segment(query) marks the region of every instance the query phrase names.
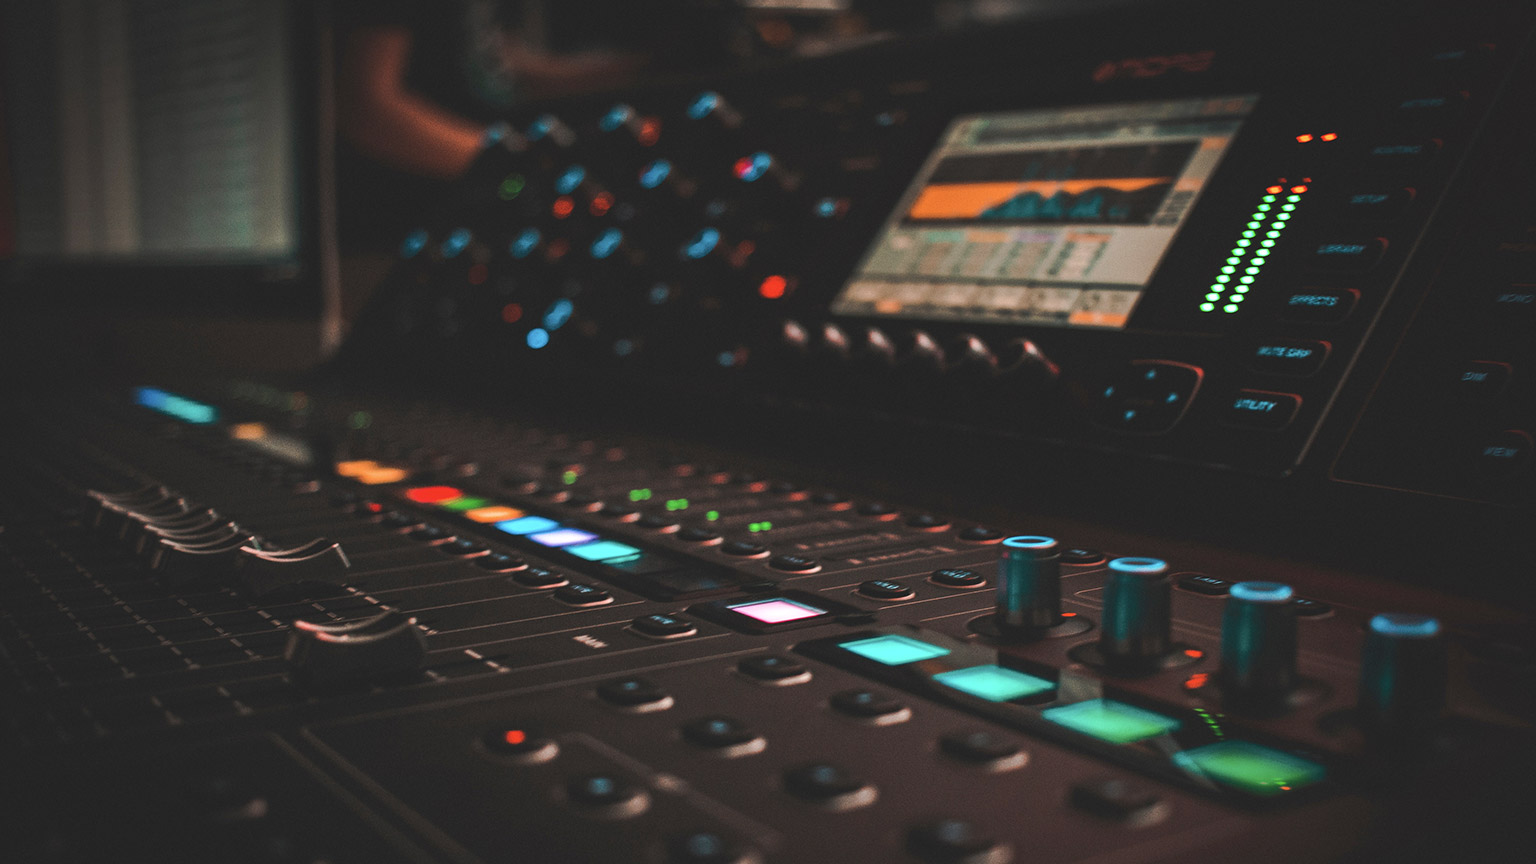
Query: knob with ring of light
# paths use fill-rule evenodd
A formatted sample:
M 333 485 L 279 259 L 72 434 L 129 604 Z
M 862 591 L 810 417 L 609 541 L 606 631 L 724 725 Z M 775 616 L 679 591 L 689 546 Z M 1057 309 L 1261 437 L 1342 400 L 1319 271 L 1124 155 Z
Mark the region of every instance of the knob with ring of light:
M 1060 579 L 1060 543 L 1052 537 L 1037 535 L 1017 535 L 1001 540 L 994 613 L 971 621 L 969 626 L 976 632 L 1004 642 L 1031 641 L 1080 634 L 1093 626 L 1082 615 L 1061 612 Z

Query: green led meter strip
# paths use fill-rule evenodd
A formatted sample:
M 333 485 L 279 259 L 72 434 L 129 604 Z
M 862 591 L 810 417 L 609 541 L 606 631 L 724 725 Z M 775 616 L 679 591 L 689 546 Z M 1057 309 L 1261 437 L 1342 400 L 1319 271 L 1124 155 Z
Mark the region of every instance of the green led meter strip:
M 1210 313 L 1219 309 L 1226 314 L 1236 314 L 1292 217 L 1308 186 L 1300 184 L 1287 187 L 1282 177 L 1277 183 L 1266 187 L 1265 192 L 1237 239 L 1199 307 L 1200 311 Z

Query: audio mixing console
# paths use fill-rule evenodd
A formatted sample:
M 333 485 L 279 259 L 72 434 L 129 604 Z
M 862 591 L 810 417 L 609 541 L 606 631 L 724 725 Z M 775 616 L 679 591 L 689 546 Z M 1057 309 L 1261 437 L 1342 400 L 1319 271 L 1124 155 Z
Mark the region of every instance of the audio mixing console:
M 338 358 L 300 381 L 176 381 L 7 392 L 0 470 L 0 712 L 6 783 L 0 818 L 8 861 L 623 862 L 666 864 L 1525 860 L 1530 855 L 1536 678 L 1531 651 L 1533 345 L 1531 10 L 1505 3 L 1420 4 L 1254 11 L 1183 2 L 888 45 L 719 78 L 541 105 L 496 127 L 459 190 L 402 240 L 399 261 Z

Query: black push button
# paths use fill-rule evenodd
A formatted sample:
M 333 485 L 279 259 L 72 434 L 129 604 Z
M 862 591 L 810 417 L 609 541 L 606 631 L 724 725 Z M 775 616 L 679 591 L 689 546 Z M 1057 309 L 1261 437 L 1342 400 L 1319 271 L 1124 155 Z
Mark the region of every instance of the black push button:
M 677 538 L 684 541 L 704 545 L 713 545 L 721 543 L 722 539 L 720 535 L 707 529 L 696 527 L 687 527 L 676 533 Z
M 738 671 L 747 676 L 760 681 L 777 684 L 794 684 L 809 680 L 811 676 L 810 670 L 803 664 L 784 655 L 770 654 L 752 657 L 741 660 L 737 665 Z
M 561 503 L 565 507 L 583 512 L 596 512 L 602 509 L 604 503 L 592 496 L 584 495 L 573 495 Z
M 1318 372 L 1330 353 L 1331 345 L 1327 341 L 1281 338 L 1264 340 L 1256 343 L 1249 357 L 1249 366 L 1257 372 L 1302 377 L 1309 376 Z
M 423 526 L 421 520 L 411 515 L 398 511 L 387 511 L 380 516 L 378 522 L 385 530 L 397 533 L 406 533 Z
M 1348 289 L 1306 288 L 1287 295 L 1282 302 L 1281 315 L 1285 320 L 1307 323 L 1335 323 L 1345 320 L 1355 308 L 1359 298 L 1358 292 Z
M 633 522 L 641 518 L 639 512 L 634 508 L 618 504 L 606 503 L 598 511 L 599 515 L 622 522 Z
M 663 533 L 673 533 L 678 531 L 680 527 L 678 522 L 666 516 L 655 514 L 646 514 L 635 522 L 640 527 Z
M 526 763 L 544 762 L 554 758 L 558 753 L 558 745 L 554 740 L 527 728 L 510 726 L 497 726 L 487 731 L 482 737 L 482 742 L 486 749 L 492 753 Z
M 1394 173 L 1422 170 L 1437 157 L 1442 147 L 1442 142 L 1436 138 L 1423 140 L 1389 141 L 1380 143 L 1367 148 L 1366 153 L 1367 167 L 1374 170 Z
M 784 787 L 786 791 L 798 798 L 838 810 L 848 809 L 870 803 L 876 798 L 875 788 L 859 777 L 831 763 L 819 762 L 797 767 L 784 773 Z
M 658 613 L 638 617 L 632 621 L 631 626 L 637 633 L 656 639 L 674 639 L 695 634 L 697 629 L 693 622 L 679 616 Z
M 558 600 L 569 605 L 579 607 L 589 607 L 612 603 L 614 599 L 611 593 L 599 587 L 580 583 L 571 583 L 556 589 L 553 596 Z
M 1311 268 L 1317 270 L 1358 272 L 1371 268 L 1379 261 L 1387 246 L 1387 240 L 1378 238 L 1328 240 L 1318 244 L 1311 250 L 1308 263 Z
M 1364 221 L 1386 221 L 1397 217 L 1403 213 L 1416 195 L 1415 189 L 1408 187 L 1382 187 L 1380 188 L 1358 189 L 1345 194 L 1340 204 L 1342 214 L 1348 218 Z
M 437 548 L 444 553 L 455 557 L 468 558 L 474 558 L 484 556 L 489 552 L 488 547 L 481 543 L 467 538 L 455 538 L 447 542 L 440 544 Z
M 879 725 L 885 725 L 905 721 L 911 717 L 911 709 L 891 695 L 877 691 L 864 689 L 857 689 L 839 692 L 830 697 L 829 703 L 832 708 L 845 715 Z
M 680 730 L 683 739 L 694 745 L 714 751 L 719 754 L 733 757 L 762 751 L 765 747 L 765 740 L 739 720 L 724 715 L 716 715 L 697 719 L 684 724 Z
M 1485 404 L 1493 401 L 1502 393 L 1511 375 L 1511 366 L 1507 363 L 1487 361 L 1470 361 L 1454 369 L 1450 383 L 1453 390 L 1462 401 L 1474 404 Z
M 518 557 L 497 552 L 492 552 L 475 559 L 473 563 L 478 567 L 496 573 L 507 573 L 527 569 L 528 565 L 524 560 Z
M 1291 605 L 1297 617 L 1310 617 L 1314 618 L 1325 616 L 1334 611 L 1330 605 L 1319 601 L 1306 598 L 1296 597 L 1291 600 Z
M 1483 310 L 1490 323 L 1521 326 L 1529 324 L 1536 320 L 1536 284 L 1513 283 L 1499 287 L 1487 293 Z
M 1464 90 L 1450 93 L 1434 93 L 1414 95 L 1399 100 L 1394 106 L 1396 115 L 1403 120 L 1424 131 L 1429 131 L 1441 128 L 1456 121 L 1463 114 L 1471 95 Z
M 984 729 L 964 732 L 952 733 L 941 738 L 939 742 L 940 751 L 945 755 L 960 762 L 981 767 L 994 772 L 1020 767 L 1027 761 L 1027 756 L 1017 743 L 996 733 Z
M 664 710 L 673 704 L 673 697 L 658 685 L 648 679 L 641 677 L 625 677 L 603 683 L 596 688 L 597 695 L 604 701 L 619 707 L 648 711 Z
M 768 562 L 769 566 L 780 571 L 803 574 L 813 573 L 820 570 L 821 566 L 816 559 L 806 556 L 790 554 L 783 554 L 772 557 Z
M 912 589 L 903 583 L 891 580 L 869 580 L 860 584 L 857 591 L 863 595 L 875 599 L 889 601 L 905 600 L 913 597 L 914 593 Z
M 804 493 L 804 488 L 799 484 L 789 481 L 776 481 L 769 484 L 767 488 L 768 492 L 775 495 L 800 496 Z
M 760 545 L 743 541 L 732 541 L 722 545 L 720 551 L 727 555 L 745 558 L 764 558 L 769 556 L 769 549 Z
M 968 821 L 955 818 L 946 818 L 913 826 L 906 832 L 905 845 L 910 855 L 927 864 L 998 864 L 1009 859 L 1009 849 Z
M 1291 422 L 1301 404 L 1301 398 L 1293 394 L 1277 393 L 1255 390 L 1240 390 L 1223 406 L 1221 418 L 1223 423 L 1232 426 L 1250 429 L 1272 431 L 1282 429 Z
M 972 526 L 956 533 L 959 540 L 966 542 L 982 544 L 991 544 L 1000 542 L 1004 536 L 1003 532 L 984 526 Z
M 567 799 L 574 805 L 599 811 L 605 811 L 609 815 L 635 815 L 645 808 L 646 796 L 640 787 L 618 776 L 607 773 L 595 773 L 581 776 L 569 781 L 566 786 Z
M 666 845 L 666 864 L 744 864 L 748 859 L 749 850 L 737 842 L 714 831 L 699 831 L 670 839 Z
M 1177 581 L 1177 587 L 1195 593 L 1211 596 L 1224 596 L 1229 593 L 1232 583 L 1226 580 L 1204 574 L 1197 573 L 1184 576 Z
M 1504 430 L 1488 437 L 1474 445 L 1473 455 L 1480 472 L 1491 478 L 1502 479 L 1515 476 L 1527 468 L 1531 460 L 1532 437 L 1522 430 Z
M 1059 563 L 1078 566 L 1089 566 L 1101 564 L 1107 560 L 1107 556 L 1099 550 L 1083 548 L 1072 548 L 1059 552 Z
M 909 517 L 905 523 L 908 527 L 921 531 L 930 532 L 944 531 L 950 527 L 950 522 L 944 518 L 928 514 L 916 514 Z
M 941 586 L 955 588 L 977 588 L 986 584 L 986 578 L 971 570 L 955 568 L 947 568 L 934 571 L 929 578 L 931 582 Z
M 868 502 L 857 505 L 855 512 L 859 515 L 885 521 L 893 520 L 899 517 L 899 511 L 895 508 L 882 502 Z
M 1154 823 L 1164 817 L 1168 809 L 1154 788 L 1138 782 L 1112 778 L 1076 784 L 1071 790 L 1070 799 L 1074 806 L 1099 816 L 1138 827 Z
M 566 576 L 558 571 L 540 567 L 527 567 L 516 573 L 512 578 L 517 584 L 534 589 L 552 589 L 567 585 L 569 581 Z
M 833 510 L 845 510 L 852 507 L 852 501 L 848 497 L 836 492 L 820 492 L 812 495 L 809 500 L 814 504 Z

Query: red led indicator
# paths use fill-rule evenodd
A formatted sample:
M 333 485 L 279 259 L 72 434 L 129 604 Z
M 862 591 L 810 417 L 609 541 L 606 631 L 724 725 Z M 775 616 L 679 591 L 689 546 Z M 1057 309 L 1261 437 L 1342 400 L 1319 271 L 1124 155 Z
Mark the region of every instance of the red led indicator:
M 1059 616 L 1063 618 L 1068 618 L 1077 617 L 1077 613 L 1073 612 L 1064 612 Z
M 1205 686 L 1209 679 L 1209 673 L 1196 673 L 1191 675 L 1183 682 L 1183 688 L 1189 691 L 1195 691 Z
M 1199 659 L 1204 656 L 1204 652 L 1199 649 L 1191 648 L 1183 650 L 1183 653 L 1187 656 L 1194 659 Z
M 1290 191 L 1295 194 L 1300 194 L 1305 193 L 1309 188 L 1305 185 L 1292 186 Z
M 519 321 L 523 317 L 524 311 L 520 304 L 516 303 L 508 303 L 501 309 L 501 317 L 504 322 L 508 324 L 513 324 Z
M 1335 133 L 1325 133 L 1320 136 L 1320 140 L 1326 142 L 1330 142 L 1336 140 L 1339 136 Z
M 753 160 L 749 157 L 743 157 L 734 163 L 733 171 L 738 179 L 746 179 L 753 171 Z
M 1304 134 L 1296 136 L 1296 141 L 1299 143 L 1308 143 L 1315 139 L 1312 134 Z
M 1267 187 L 1265 191 L 1270 194 L 1279 194 L 1284 191 L 1284 187 L 1277 185 Z
M 594 197 L 589 206 L 590 213 L 595 216 L 601 216 L 605 214 L 610 210 L 614 203 L 614 199 L 611 194 L 604 192 Z
M 574 202 L 569 196 L 562 196 L 556 199 L 552 207 L 552 211 L 554 216 L 559 219 L 563 219 L 569 216 L 574 210 Z
M 361 504 L 361 508 L 372 514 L 377 514 L 383 512 L 383 505 L 377 502 L 368 501 Z
M 475 264 L 469 270 L 467 275 L 468 281 L 471 285 L 481 285 L 488 279 L 488 268 L 482 264 Z
M 773 300 L 784 297 L 788 288 L 788 283 L 784 276 L 777 275 L 770 275 L 763 280 L 759 287 L 758 292 L 762 298 Z
M 661 127 L 661 121 L 654 117 L 648 117 L 643 120 L 637 133 L 636 138 L 642 146 L 653 146 L 659 138 Z
M 433 504 L 455 499 L 463 496 L 462 490 L 448 486 L 429 486 L 427 487 L 417 487 L 406 491 L 405 497 L 416 503 Z
M 503 738 L 506 744 L 513 746 L 521 745 L 527 741 L 527 735 L 523 730 L 513 729 L 504 731 Z

